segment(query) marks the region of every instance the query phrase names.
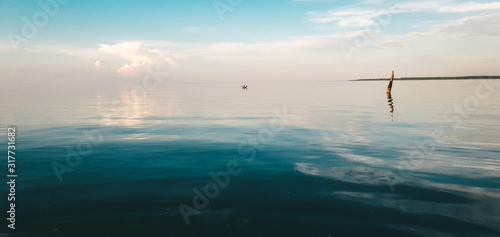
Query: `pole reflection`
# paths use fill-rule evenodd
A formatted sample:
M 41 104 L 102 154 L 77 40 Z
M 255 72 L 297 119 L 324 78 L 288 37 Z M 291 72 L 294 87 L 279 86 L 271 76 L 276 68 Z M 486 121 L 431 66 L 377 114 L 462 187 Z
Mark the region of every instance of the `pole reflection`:
M 390 109 L 391 117 L 391 121 L 393 121 L 393 117 L 394 109 L 393 99 L 391 93 L 389 92 L 387 92 L 387 101 Z

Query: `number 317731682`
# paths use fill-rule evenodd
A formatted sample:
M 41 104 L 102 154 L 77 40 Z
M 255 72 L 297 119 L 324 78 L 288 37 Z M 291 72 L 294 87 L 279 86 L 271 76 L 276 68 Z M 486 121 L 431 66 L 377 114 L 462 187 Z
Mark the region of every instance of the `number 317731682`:
M 16 127 L 9 127 L 8 130 L 8 148 L 8 166 L 10 174 L 15 172 L 15 159 L 16 141 Z

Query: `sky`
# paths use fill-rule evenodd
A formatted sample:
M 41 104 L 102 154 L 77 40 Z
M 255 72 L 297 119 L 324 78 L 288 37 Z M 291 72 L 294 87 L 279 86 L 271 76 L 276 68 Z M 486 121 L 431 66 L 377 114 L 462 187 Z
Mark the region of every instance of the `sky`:
M 168 71 L 171 82 L 201 83 L 224 82 L 239 83 L 264 82 L 309 82 L 388 77 L 394 69 L 397 77 L 435 76 L 500 75 L 500 2 L 479 0 L 475 1 L 451 0 L 438 1 L 372 0 L 351 1 L 327 0 L 181 0 L 177 1 L 77 0 L 1 0 L 0 8 L 0 82 L 45 83 L 129 82 L 142 79 L 153 65 L 162 65 L 163 71 Z

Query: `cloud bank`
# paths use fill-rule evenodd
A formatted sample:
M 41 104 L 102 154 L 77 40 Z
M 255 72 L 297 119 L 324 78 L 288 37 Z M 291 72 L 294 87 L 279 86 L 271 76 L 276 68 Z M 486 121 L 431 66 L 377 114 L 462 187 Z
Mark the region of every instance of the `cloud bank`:
M 155 65 L 159 63 L 167 63 L 172 66 L 176 65 L 173 54 L 168 50 L 154 49 L 148 48 L 143 42 L 122 42 L 114 45 L 106 44 L 99 44 L 99 51 L 116 56 L 127 61 L 128 62 L 124 64 L 116 71 L 121 75 L 127 77 L 140 77 L 146 74 L 147 68 Z M 98 69 L 101 64 L 98 60 L 95 65 Z

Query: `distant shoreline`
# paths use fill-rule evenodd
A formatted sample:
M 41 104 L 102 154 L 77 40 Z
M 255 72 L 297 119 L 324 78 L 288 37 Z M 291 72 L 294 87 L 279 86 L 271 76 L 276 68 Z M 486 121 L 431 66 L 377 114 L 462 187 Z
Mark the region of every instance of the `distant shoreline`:
M 463 76 L 461 77 L 408 77 L 394 78 L 394 80 L 407 80 L 405 81 L 414 80 L 466 80 L 487 79 L 500 79 L 500 76 Z M 389 78 L 376 78 L 374 79 L 354 79 L 349 81 L 388 81 L 391 79 Z

